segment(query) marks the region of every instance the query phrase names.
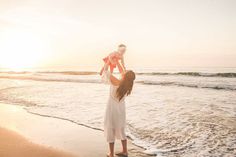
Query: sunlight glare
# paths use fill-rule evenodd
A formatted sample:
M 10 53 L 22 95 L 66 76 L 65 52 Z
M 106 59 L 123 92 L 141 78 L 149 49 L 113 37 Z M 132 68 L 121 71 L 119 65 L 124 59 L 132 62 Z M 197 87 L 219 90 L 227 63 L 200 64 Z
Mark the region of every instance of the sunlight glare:
M 34 34 L 33 32 L 18 30 L 9 30 L 0 35 L 0 67 L 9 69 L 14 70 L 19 70 L 27 68 L 32 68 L 39 65 L 43 60 L 46 56 L 49 51 L 49 48 L 46 42 L 44 42 L 38 35 L 37 37 L 37 33 Z

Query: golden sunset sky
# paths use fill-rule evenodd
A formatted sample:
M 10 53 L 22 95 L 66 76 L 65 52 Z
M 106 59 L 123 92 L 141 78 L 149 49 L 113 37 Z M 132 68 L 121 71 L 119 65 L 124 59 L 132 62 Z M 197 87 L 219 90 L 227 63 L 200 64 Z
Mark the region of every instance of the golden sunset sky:
M 102 65 L 102 58 L 112 51 L 116 50 L 118 44 L 123 43 L 127 45 L 127 52 L 125 58 L 127 66 L 160 67 L 163 66 L 181 66 L 185 67 L 194 66 L 199 66 L 236 67 L 236 0 L 98 0 L 10 0 L 0 0 L 0 68 L 10 68 L 14 69 L 27 68 L 35 68 L 40 67 L 48 69 L 53 68 L 59 69 L 61 68 L 83 70 L 81 67 L 86 66 L 98 67 Z

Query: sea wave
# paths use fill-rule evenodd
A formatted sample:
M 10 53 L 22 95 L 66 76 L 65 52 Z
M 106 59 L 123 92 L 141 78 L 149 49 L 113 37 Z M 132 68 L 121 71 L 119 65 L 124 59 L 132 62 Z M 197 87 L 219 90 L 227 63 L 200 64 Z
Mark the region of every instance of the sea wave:
M 215 85 L 209 84 L 203 84 L 187 83 L 178 82 L 164 81 L 137 81 L 137 83 L 140 83 L 146 85 L 154 85 L 171 86 L 180 86 L 184 87 L 199 88 L 206 88 L 220 90 L 236 90 L 236 87 L 231 85 L 227 85 L 223 84 L 224 85 L 214 84 Z
M 99 79 L 100 80 L 96 79 L 98 80 L 94 79 L 78 79 L 62 78 L 48 78 L 44 77 L 30 76 L 0 76 L 0 78 L 5 79 L 12 79 L 27 80 L 41 81 L 56 82 L 68 82 L 83 83 L 101 83 L 101 80 Z
M 35 73 L 42 74 L 57 74 L 72 75 L 94 75 L 98 74 L 98 72 L 90 71 L 38 71 L 34 72 L 30 71 L 1 71 L 0 74 L 2 73 L 3 74 L 32 74 L 30 73 L 37 74 Z
M 227 77 L 232 78 L 236 77 L 236 73 L 210 73 L 194 72 L 185 72 L 169 73 L 161 72 L 157 72 L 139 73 L 139 72 L 135 74 L 142 75 L 177 75 L 190 76 L 205 77 Z
M 236 73 L 232 72 L 224 73 L 213 73 L 195 72 L 172 72 L 174 73 L 168 72 L 136 72 L 137 75 L 158 75 L 168 75 L 181 76 L 185 76 L 202 77 L 223 77 L 234 78 L 236 77 Z M 0 74 L 32 74 L 30 73 L 37 74 L 54 74 L 71 75 L 98 75 L 99 73 L 95 71 L 35 71 L 37 72 L 25 71 L 18 72 L 16 71 L 2 71 Z
M 207 83 L 201 84 L 197 82 L 190 83 L 186 82 L 170 81 L 162 81 L 164 80 L 158 81 L 142 80 L 140 81 L 136 81 L 136 83 L 146 85 L 151 85 L 170 86 L 188 87 L 193 88 L 206 88 L 218 90 L 236 90 L 236 86 L 227 84 L 215 84 Z M 0 79 L 9 79 L 28 80 L 40 81 L 57 82 L 65 82 L 84 83 L 101 83 L 103 82 L 99 79 L 93 79 L 85 78 L 87 79 L 72 78 L 54 77 L 53 78 L 42 76 L 29 76 L 19 75 L 21 76 L 13 75 L 5 75 L 1 76 L 0 74 Z

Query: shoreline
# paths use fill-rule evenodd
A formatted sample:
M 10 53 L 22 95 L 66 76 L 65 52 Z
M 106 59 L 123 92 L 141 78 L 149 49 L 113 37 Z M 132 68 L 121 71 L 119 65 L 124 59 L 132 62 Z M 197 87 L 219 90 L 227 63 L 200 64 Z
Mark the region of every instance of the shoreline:
M 108 149 L 104 136 L 102 131 L 94 130 L 90 128 L 83 126 L 77 125 L 69 121 L 60 119 L 47 117 L 29 113 L 24 108 L 24 106 L 19 106 L 11 104 L 0 103 L 0 128 L 2 128 L 15 132 L 24 138 L 28 140 L 28 141 L 47 148 L 50 148 L 64 152 L 68 152 L 75 156 L 84 157 L 97 157 L 106 156 Z M 141 152 L 144 150 L 132 144 L 130 140 L 128 140 L 129 156 L 133 157 L 137 156 L 142 157 L 150 156 Z M 120 143 L 118 140 L 116 146 L 116 151 L 119 151 L 121 148 Z

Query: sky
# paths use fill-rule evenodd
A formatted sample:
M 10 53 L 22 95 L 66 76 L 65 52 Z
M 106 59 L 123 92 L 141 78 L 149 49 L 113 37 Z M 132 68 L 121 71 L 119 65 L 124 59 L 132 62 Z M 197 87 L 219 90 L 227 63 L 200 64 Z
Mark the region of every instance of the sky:
M 0 0 L 0 68 L 33 68 L 40 67 L 48 69 L 72 69 L 83 70 L 84 66 L 100 67 L 102 64 L 102 58 L 106 56 L 111 52 L 117 49 L 117 45 L 122 43 L 127 45 L 127 51 L 125 55 L 125 62 L 128 67 L 166 67 L 170 66 L 189 67 L 236 67 L 236 0 L 101 0 L 97 1 L 93 0 L 18 0 Z

